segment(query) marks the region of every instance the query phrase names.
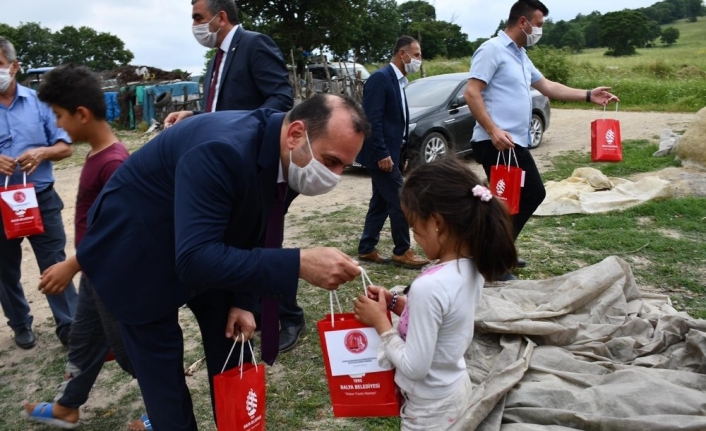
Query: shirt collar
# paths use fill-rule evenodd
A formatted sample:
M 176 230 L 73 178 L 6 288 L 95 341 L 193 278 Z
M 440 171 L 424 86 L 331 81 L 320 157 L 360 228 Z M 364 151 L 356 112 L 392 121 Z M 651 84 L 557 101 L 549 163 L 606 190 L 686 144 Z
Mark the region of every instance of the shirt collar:
M 232 41 L 235 33 L 238 28 L 241 24 L 237 24 L 231 29 L 222 42 L 220 46 L 220 49 L 224 51 L 226 53 L 228 53 Z
M 397 80 L 401 82 L 404 85 L 406 85 L 408 81 L 406 77 L 402 73 L 394 63 L 390 63 L 392 66 L 396 76 Z
M 23 97 L 27 98 L 32 96 L 32 90 L 17 83 L 16 90 L 17 97 Z
M 498 36 L 503 43 L 503 46 L 508 46 L 512 45 L 522 51 L 525 51 L 525 49 L 526 48 L 517 46 L 513 40 L 509 37 L 505 31 L 499 31 Z

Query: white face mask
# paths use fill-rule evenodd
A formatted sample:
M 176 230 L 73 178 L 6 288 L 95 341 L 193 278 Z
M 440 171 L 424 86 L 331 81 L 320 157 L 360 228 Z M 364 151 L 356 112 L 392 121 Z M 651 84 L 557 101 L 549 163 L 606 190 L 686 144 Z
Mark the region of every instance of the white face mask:
M 203 46 L 208 48 L 212 48 L 216 47 L 217 35 L 220 30 L 220 26 L 216 32 L 211 32 L 209 28 L 210 23 L 217 17 L 215 16 L 207 23 L 192 26 L 192 32 L 197 41 Z
M 541 27 L 537 27 L 531 26 L 532 30 L 533 31 L 529 34 L 528 34 L 522 29 L 524 33 L 525 33 L 527 37 L 526 46 L 529 47 L 535 45 L 540 39 L 542 35 L 542 29 Z
M 288 173 L 288 182 L 290 187 L 294 190 L 306 196 L 314 196 L 326 193 L 330 191 L 337 185 L 341 177 L 330 170 L 315 158 L 309 141 L 308 134 L 304 133 L 312 156 L 312 158 L 306 166 L 300 167 L 293 162 L 292 157 L 292 152 L 290 149 L 290 161 Z
M 422 64 L 422 60 L 414 58 L 409 55 L 409 53 L 405 52 L 410 58 L 411 59 L 410 63 L 405 63 L 405 69 L 406 73 L 411 74 L 416 73 L 420 68 Z
M 0 68 L 0 93 L 2 93 L 6 91 L 9 87 L 14 77 L 10 74 L 10 71 L 11 67 L 7 67 L 9 68 Z

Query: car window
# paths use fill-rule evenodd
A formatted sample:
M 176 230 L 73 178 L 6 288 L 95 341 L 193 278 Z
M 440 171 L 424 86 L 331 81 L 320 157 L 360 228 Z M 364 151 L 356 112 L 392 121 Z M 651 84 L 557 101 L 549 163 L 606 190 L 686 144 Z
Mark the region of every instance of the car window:
M 419 108 L 437 106 L 445 102 L 456 88 L 459 84 L 459 80 L 428 80 L 422 79 L 409 83 L 405 89 L 408 104 L 410 108 Z
M 324 69 L 322 68 L 312 68 L 308 70 L 311 72 L 313 80 L 314 79 L 326 79 L 326 73 Z

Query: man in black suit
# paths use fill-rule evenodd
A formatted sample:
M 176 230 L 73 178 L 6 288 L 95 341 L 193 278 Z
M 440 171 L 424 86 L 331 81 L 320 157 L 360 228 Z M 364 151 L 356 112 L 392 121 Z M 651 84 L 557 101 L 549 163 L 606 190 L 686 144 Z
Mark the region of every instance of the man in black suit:
M 171 113 L 164 122 L 167 127 L 194 114 L 230 110 L 252 110 L 260 108 L 270 108 L 284 112 L 290 109 L 293 105 L 292 89 L 283 57 L 278 47 L 269 36 L 259 33 L 245 30 L 239 23 L 238 11 L 234 0 L 192 0 L 193 33 L 198 42 L 208 48 L 219 48 L 210 63 L 204 81 L 203 111 L 182 111 Z M 280 351 L 284 352 L 294 348 L 305 326 L 303 310 L 295 303 L 286 303 L 282 301 L 280 305 Z M 298 193 L 290 189 L 287 193 L 287 207 Z
M 407 82 L 406 74 L 417 72 L 422 62 L 421 48 L 416 40 L 408 36 L 401 36 L 394 47 L 391 63 L 373 73 L 365 83 L 363 99 L 363 108 L 371 124 L 371 134 L 365 141 L 362 149 L 357 158 L 357 162 L 365 166 L 371 175 L 373 191 L 365 221 L 364 229 L 358 248 L 359 260 L 377 263 L 392 263 L 409 268 L 420 268 L 430 261 L 417 255 L 410 247 L 409 226 L 402 211 L 399 199 L 399 192 L 403 183 L 400 162 L 402 147 L 407 137 L 409 114 L 403 88 Z M 379 240 L 380 232 L 389 215 L 394 246 L 392 258 L 380 254 L 376 247 Z

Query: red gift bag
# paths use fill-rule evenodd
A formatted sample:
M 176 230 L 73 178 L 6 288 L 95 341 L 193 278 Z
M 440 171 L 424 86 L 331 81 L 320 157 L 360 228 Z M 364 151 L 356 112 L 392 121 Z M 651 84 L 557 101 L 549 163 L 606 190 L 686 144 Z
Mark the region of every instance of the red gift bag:
M 34 187 L 32 183 L 27 184 L 25 172 L 23 184 L 19 185 L 8 186 L 9 182 L 9 175 L 6 179 L 4 189 L 0 189 L 0 213 L 2 218 L 5 234 L 7 239 L 11 239 L 40 234 L 44 233 L 44 229 L 36 195 Z
M 603 119 L 594 120 L 591 124 L 591 162 L 618 162 L 622 161 L 622 145 L 620 127 L 619 121 L 615 119 Z M 619 106 L 616 102 L 616 114 Z
M 264 364 L 243 363 L 244 340 L 241 346 L 239 366 L 214 376 L 213 380 L 216 411 L 217 427 L 218 431 L 265 431 L 265 409 L 266 403 L 265 380 L 265 368 Z M 252 345 L 248 342 L 252 354 Z M 255 360 L 254 352 L 251 357 Z M 230 357 L 229 353 L 226 363 Z
M 370 417 L 399 416 L 400 406 L 394 381 L 394 369 L 386 369 L 379 366 L 377 358 L 377 346 L 380 340 L 379 336 L 374 328 L 363 325 L 356 320 L 353 313 L 333 313 L 333 296 L 336 292 L 331 292 L 331 313 L 317 323 L 334 416 L 339 417 Z
M 490 189 L 491 193 L 506 204 L 511 215 L 519 212 L 521 189 L 524 185 L 525 171 L 520 168 L 514 150 L 510 149 L 509 159 L 505 166 L 505 161 L 504 152 L 499 152 L 496 166 L 491 166 L 490 179 Z M 511 162 L 513 155 L 515 160 L 516 166 L 511 166 Z M 501 153 L 502 154 L 504 165 L 499 164 Z

